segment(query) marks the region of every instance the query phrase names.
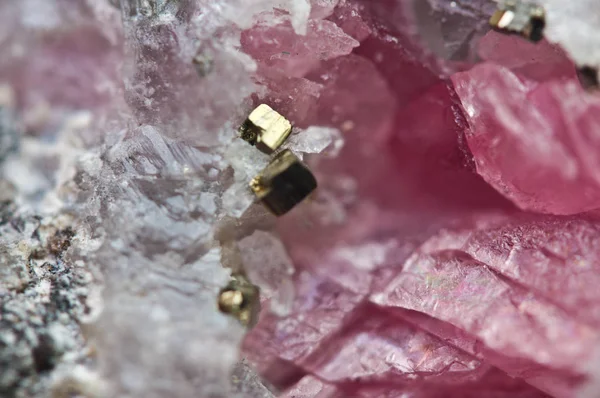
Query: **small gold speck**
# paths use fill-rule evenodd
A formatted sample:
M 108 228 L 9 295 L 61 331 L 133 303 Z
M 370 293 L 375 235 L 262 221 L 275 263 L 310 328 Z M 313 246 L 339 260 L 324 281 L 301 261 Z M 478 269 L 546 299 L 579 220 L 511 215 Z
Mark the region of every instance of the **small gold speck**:
M 238 319 L 243 325 L 251 327 L 255 324 L 260 308 L 260 295 L 258 287 L 254 286 L 243 274 L 234 274 L 228 285 L 219 292 L 218 301 L 218 307 L 221 312 L 231 315 Z
M 502 32 L 519 34 L 531 41 L 535 42 L 540 41 L 543 37 L 543 32 L 545 25 L 545 11 L 543 7 L 535 4 L 518 0 L 505 0 L 499 2 L 498 8 L 492 16 L 489 22 L 492 27 Z

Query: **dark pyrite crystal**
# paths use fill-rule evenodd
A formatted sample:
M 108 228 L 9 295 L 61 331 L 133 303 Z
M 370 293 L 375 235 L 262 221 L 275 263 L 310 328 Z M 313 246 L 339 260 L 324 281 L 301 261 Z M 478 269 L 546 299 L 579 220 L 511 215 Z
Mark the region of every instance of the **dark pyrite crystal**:
M 277 155 L 262 172 L 251 181 L 250 186 L 259 200 L 273 213 L 278 216 L 284 215 L 304 199 L 317 188 L 317 184 L 316 179 L 310 170 L 297 157 L 292 151 L 286 149 Z

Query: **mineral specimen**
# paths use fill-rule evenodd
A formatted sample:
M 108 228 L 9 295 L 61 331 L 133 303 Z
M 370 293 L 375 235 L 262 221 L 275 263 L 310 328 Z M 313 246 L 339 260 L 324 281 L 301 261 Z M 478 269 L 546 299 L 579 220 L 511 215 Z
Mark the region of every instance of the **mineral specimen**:
M 545 12 L 544 39 L 536 43 L 489 28 L 488 22 L 499 4 L 490 0 L 119 0 L 6 0 L 0 2 L 0 258 L 0 395 L 4 397 L 220 397 L 243 398 L 522 397 L 597 397 L 600 374 L 599 250 L 600 242 L 599 91 L 581 86 L 582 69 L 592 84 L 600 66 L 597 1 L 537 0 Z M 265 154 L 243 141 L 237 130 L 260 104 L 286 117 Z M 265 170 L 271 186 L 258 187 L 259 198 L 285 217 L 275 218 L 258 201 L 248 182 Z M 251 117 L 261 134 L 271 128 Z M 283 158 L 285 168 L 269 172 Z M 239 320 L 257 323 L 249 331 Z

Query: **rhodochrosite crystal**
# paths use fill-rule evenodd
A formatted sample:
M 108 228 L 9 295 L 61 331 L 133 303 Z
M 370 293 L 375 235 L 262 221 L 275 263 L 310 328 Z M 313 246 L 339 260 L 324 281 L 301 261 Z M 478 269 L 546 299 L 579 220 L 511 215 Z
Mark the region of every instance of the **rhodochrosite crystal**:
M 552 214 L 573 214 L 598 208 L 600 204 L 599 166 L 597 152 L 600 145 L 596 130 L 600 123 L 600 97 L 584 91 L 577 80 L 561 77 L 546 82 L 530 81 L 526 72 L 492 64 L 484 63 L 467 72 L 457 73 L 452 79 L 464 106 L 470 123 L 470 131 L 466 132 L 467 141 L 475 159 L 478 172 L 489 183 L 523 209 Z M 563 98 L 573 98 L 566 103 Z
M 253 0 L 7 0 L 0 2 L 0 386 L 0 397 L 97 397 L 402 398 L 599 397 L 600 384 L 600 93 L 578 81 L 578 68 L 597 72 L 600 7 L 595 1 L 539 0 L 546 11 L 545 39 L 536 44 L 488 29 L 488 20 L 498 5 L 494 1 Z M 276 219 L 255 198 L 248 184 L 272 159 L 240 138 L 238 128 L 259 104 L 267 104 L 291 122 L 294 129 L 279 150 L 292 150 L 316 176 L 318 189 L 286 215 Z M 245 310 L 251 329 L 218 308 L 219 293 L 240 272 L 260 289 L 260 312 Z

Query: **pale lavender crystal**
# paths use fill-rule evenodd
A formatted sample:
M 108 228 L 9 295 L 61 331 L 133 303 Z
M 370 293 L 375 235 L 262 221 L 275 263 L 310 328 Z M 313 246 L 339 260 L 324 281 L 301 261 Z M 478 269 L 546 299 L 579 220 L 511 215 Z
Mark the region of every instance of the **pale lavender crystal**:
M 452 61 L 473 62 L 476 58 L 476 46 L 483 33 L 488 29 L 487 20 L 495 9 L 497 3 L 493 1 L 469 0 L 448 1 L 430 0 L 421 1 L 415 0 L 410 2 L 409 13 L 419 22 L 416 40 L 422 41 L 426 47 L 434 52 L 443 59 Z

